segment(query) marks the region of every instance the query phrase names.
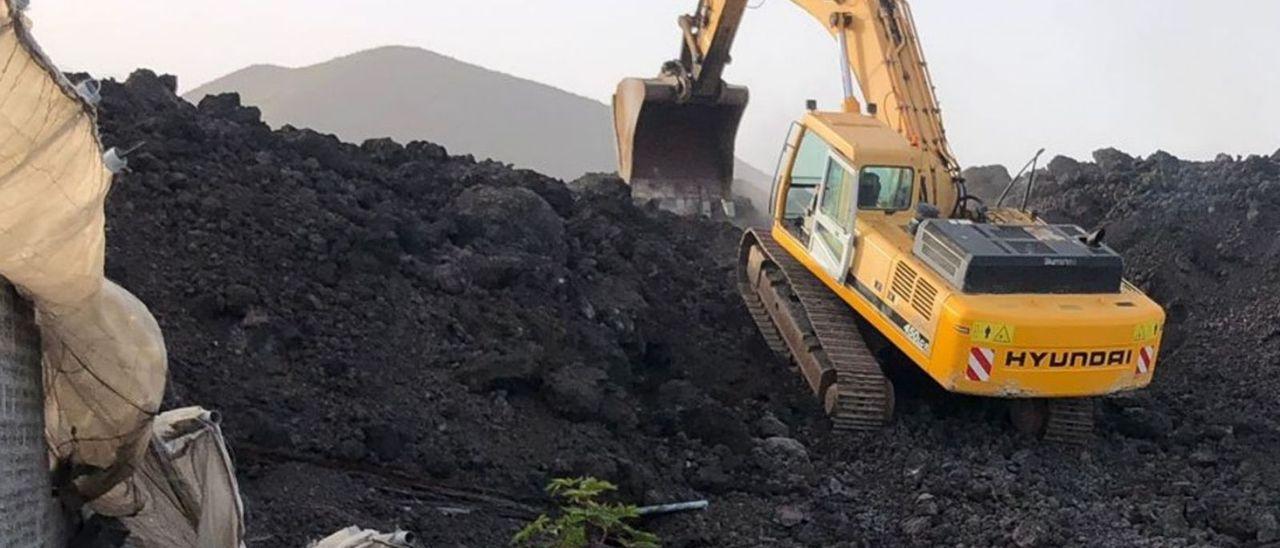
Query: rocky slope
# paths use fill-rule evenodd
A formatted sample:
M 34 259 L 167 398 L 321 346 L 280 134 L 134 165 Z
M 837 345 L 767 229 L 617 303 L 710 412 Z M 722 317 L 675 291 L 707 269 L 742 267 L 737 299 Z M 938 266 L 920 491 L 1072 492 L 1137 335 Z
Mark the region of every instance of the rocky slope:
M 1280 157 L 1194 164 L 1159 155 L 1141 160 L 1105 151 L 1092 163 L 1054 160 L 1038 206 L 1050 216 L 1109 226 L 1109 240 L 1128 255 L 1132 277 L 1170 307 L 1170 327 L 1155 385 L 1143 393 L 1109 399 L 1100 407 L 1101 437 L 1089 448 L 1062 448 L 1019 438 L 1006 429 L 999 404 L 942 394 L 925 381 L 903 382 L 896 423 L 874 434 L 832 434 L 799 380 L 757 337 L 731 285 L 735 229 L 634 207 L 618 181 L 596 176 L 567 185 L 536 173 L 450 154 L 438 144 L 376 140 L 354 145 L 306 129 L 271 129 L 233 95 L 212 96 L 193 106 L 173 95 L 173 81 L 141 70 L 126 82 L 104 85 L 103 133 L 108 146 L 147 141 L 109 198 L 108 273 L 151 305 L 166 332 L 172 363 L 171 405 L 204 404 L 222 410 L 248 502 L 252 546 L 293 546 L 347 524 L 414 530 L 431 546 L 498 546 L 546 503 L 540 488 L 552 477 L 587 473 L 617 482 L 623 499 L 639 503 L 708 498 L 710 510 L 648 521 L 673 546 L 1013 545 L 1017 546 L 1248 545 L 1280 539 L 1277 401 L 1277 300 Z

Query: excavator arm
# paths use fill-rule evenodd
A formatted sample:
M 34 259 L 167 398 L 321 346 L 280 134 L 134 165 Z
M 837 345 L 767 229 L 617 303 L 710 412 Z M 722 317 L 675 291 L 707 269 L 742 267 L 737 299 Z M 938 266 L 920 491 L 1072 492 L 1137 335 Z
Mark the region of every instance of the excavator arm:
M 663 71 L 689 81 L 689 96 L 712 97 L 720 93 L 723 84 L 721 76 L 725 67 L 730 61 L 729 53 L 747 6 L 746 1 L 713 1 L 701 0 L 695 13 L 680 16 L 678 20 L 682 33 L 681 60 L 670 65 Z
M 677 197 L 704 201 L 727 198 L 732 178 L 734 139 L 747 96 L 746 89 L 725 84 L 721 77 L 739 26 L 747 8 L 747 0 L 700 0 L 695 13 L 679 18 L 683 34 L 680 59 L 666 63 L 658 79 L 626 79 L 619 86 L 614 105 L 621 174 L 631 184 L 638 199 Z M 844 61 L 845 111 L 864 111 L 852 92 L 855 81 L 866 103 L 865 111 L 905 137 L 912 145 L 926 152 L 931 162 L 926 174 L 930 199 L 944 211 L 952 211 L 959 196 L 957 191 L 958 165 L 946 139 L 940 110 L 907 0 L 791 0 L 811 15 L 835 38 Z

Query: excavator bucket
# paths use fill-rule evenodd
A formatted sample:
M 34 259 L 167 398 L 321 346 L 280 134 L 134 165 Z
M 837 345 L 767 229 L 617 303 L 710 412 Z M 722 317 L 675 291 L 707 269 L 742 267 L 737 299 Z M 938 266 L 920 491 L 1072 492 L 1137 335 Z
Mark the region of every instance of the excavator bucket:
M 678 82 L 673 78 L 640 79 L 630 78 L 620 82 L 613 100 L 615 127 L 619 158 L 620 175 L 632 188 L 632 197 L 638 202 L 657 200 L 660 207 L 680 214 L 714 216 L 723 207 L 726 215 L 732 216 L 729 199 L 735 159 L 734 148 L 737 130 L 748 99 L 747 88 L 725 85 L 718 98 L 710 100 L 682 98 Z

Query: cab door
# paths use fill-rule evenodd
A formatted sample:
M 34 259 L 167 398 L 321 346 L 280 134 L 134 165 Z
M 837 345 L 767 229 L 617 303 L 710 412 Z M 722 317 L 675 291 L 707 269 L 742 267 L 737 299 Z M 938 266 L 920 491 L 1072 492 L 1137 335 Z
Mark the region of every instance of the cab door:
M 854 245 L 854 217 L 858 200 L 858 185 L 854 175 L 855 171 L 840 157 L 829 151 L 816 209 L 812 211 L 810 228 L 812 235 L 809 241 L 809 253 L 823 269 L 839 283 L 845 282 L 853 255 Z

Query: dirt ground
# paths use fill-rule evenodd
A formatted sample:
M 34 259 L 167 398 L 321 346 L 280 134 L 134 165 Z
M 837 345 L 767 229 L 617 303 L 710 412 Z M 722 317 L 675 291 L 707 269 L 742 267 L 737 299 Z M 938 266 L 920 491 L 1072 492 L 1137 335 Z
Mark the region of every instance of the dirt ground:
M 1007 428 L 1000 404 L 945 394 L 921 378 L 902 383 L 894 425 L 873 434 L 833 434 L 796 374 L 768 352 L 736 295 L 731 278 L 738 229 L 633 206 L 622 182 L 605 175 L 567 183 L 499 163 L 452 155 L 433 143 L 374 141 L 355 146 L 302 128 L 270 129 L 232 94 L 207 98 L 197 108 L 174 96 L 174 80 L 140 70 L 123 83 L 105 83 L 101 124 L 108 147 L 145 142 L 108 199 L 108 274 L 150 304 L 165 332 L 172 362 L 168 406 L 200 404 L 221 410 L 247 500 L 250 546 L 298 546 L 346 525 L 413 530 L 427 546 L 502 547 L 519 526 L 547 507 L 541 490 L 550 478 L 588 473 L 621 485 L 620 499 L 643 504 L 708 498 L 709 510 L 644 522 L 671 546 L 1254 546 L 1280 541 L 1280 422 L 1280 317 L 1280 155 L 1188 163 L 1161 153 L 1142 160 L 1104 149 L 1088 164 L 1058 157 L 1048 165 L 1036 205 L 1048 218 L 1108 229 L 1107 241 L 1125 254 L 1130 278 L 1168 308 L 1170 318 L 1155 384 L 1140 393 L 1108 398 L 1099 406 L 1100 438 L 1087 448 L 1064 448 L 1021 438 Z

